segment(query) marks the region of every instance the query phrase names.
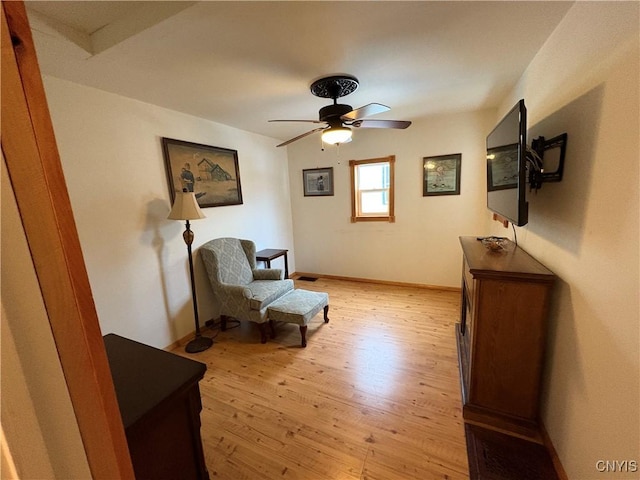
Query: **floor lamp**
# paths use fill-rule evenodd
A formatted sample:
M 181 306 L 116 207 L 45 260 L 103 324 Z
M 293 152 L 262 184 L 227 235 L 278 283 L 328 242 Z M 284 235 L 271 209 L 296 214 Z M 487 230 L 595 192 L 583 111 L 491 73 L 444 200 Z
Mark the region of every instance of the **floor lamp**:
M 193 305 L 195 324 L 195 338 L 188 343 L 185 348 L 186 352 L 191 353 L 197 353 L 208 349 L 213 343 L 213 339 L 201 335 L 200 330 L 196 294 L 194 273 L 191 247 L 194 238 L 194 234 L 190 229 L 190 220 L 206 218 L 199 207 L 194 193 L 184 189 L 183 192 L 177 193 L 173 206 L 168 218 L 174 220 L 186 220 L 186 228 L 183 234 L 183 238 L 187 246 L 190 276 Z

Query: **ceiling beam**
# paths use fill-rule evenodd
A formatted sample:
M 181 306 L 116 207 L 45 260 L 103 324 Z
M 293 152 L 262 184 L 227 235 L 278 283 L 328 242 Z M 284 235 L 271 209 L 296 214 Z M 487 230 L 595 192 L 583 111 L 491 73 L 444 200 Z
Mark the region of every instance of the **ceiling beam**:
M 155 25 L 175 15 L 197 3 L 193 1 L 156 1 L 154 2 L 140 2 L 137 8 L 125 16 L 113 22 L 106 25 L 102 28 L 91 34 L 92 51 L 94 55 L 98 54 Z
M 89 57 L 97 55 L 183 11 L 198 2 L 192 1 L 154 1 L 152 2 L 132 2 L 133 8 L 124 15 L 93 32 L 86 32 L 76 27 L 69 26 L 59 19 L 54 18 L 33 8 L 28 8 L 30 24 L 33 30 L 52 38 L 72 43 L 81 48 Z

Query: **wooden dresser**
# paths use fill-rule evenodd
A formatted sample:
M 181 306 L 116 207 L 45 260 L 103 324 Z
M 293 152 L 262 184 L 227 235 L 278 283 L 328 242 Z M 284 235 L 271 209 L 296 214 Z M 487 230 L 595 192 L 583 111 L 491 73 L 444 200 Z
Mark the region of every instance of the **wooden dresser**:
M 503 251 L 491 252 L 475 237 L 460 237 L 463 252 L 461 322 L 456 324 L 464 419 L 496 428 L 539 441 L 540 437 L 538 416 L 541 377 L 543 369 L 547 318 L 551 289 L 556 276 L 523 250 L 511 242 L 507 243 Z
M 207 365 L 112 334 L 104 336 L 105 345 L 124 426 L 136 479 L 185 479 L 208 479 L 200 433 L 200 418 L 201 404 L 199 384 L 206 370 Z

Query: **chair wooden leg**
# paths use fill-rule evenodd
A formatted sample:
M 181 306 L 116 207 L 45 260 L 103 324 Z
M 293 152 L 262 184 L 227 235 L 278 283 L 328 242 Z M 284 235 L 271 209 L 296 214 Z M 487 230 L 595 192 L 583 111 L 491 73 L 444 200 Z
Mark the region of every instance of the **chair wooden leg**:
M 221 315 L 220 318 L 221 325 L 220 328 L 222 332 L 226 331 L 227 327 L 227 316 L 225 315 Z
M 301 340 L 301 344 L 302 348 L 306 347 L 307 345 L 306 338 L 307 326 L 305 325 L 300 325 L 299 330 L 300 328 Z
M 324 322 L 327 323 L 329 322 L 328 313 L 329 309 L 329 305 L 326 305 L 324 308 Z

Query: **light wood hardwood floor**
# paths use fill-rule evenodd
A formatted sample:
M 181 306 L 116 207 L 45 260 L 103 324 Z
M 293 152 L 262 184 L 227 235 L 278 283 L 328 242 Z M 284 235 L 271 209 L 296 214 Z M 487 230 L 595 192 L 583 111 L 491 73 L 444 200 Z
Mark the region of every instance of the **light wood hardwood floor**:
M 412 287 L 383 285 L 331 279 L 320 279 L 314 282 L 296 280 L 296 288 L 328 292 L 330 301 L 329 323 L 323 323 L 322 311 L 310 322 L 307 334 L 308 347 L 301 349 L 298 326 L 278 323 L 276 338 L 260 345 L 257 325 L 243 321 L 239 327 L 218 333 L 212 349 L 190 356 L 180 347 L 173 351 L 207 364 L 208 370 L 200 385 L 203 407 L 201 415 L 204 451 L 211 478 L 235 480 L 286 479 L 322 480 L 469 479 L 461 407 L 454 325 L 459 315 L 459 293 Z M 204 333 L 211 336 L 215 333 L 207 329 Z

